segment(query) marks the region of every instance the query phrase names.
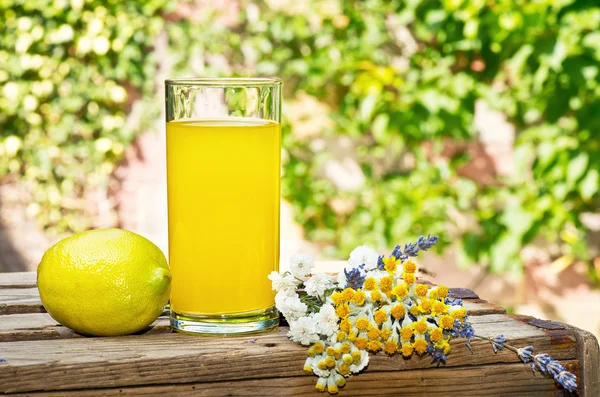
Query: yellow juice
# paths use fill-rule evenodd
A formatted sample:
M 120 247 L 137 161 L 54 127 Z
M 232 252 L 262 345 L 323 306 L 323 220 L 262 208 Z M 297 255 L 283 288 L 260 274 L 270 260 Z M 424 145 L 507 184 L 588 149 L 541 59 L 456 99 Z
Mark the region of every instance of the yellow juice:
M 223 118 L 225 119 L 172 121 L 167 123 L 167 175 L 169 222 L 169 256 L 172 275 L 171 309 L 181 314 L 217 314 L 238 313 L 267 308 L 274 306 L 274 295 L 267 277 L 270 272 L 279 268 L 280 128 L 278 123 L 263 120 L 239 118 Z

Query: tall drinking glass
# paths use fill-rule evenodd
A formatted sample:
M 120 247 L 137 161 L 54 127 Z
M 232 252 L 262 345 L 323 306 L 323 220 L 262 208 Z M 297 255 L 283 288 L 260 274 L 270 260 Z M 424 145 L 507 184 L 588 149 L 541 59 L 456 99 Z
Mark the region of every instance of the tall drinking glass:
M 274 303 L 274 295 L 267 277 L 270 272 L 279 269 L 280 158 L 281 136 L 280 124 L 281 100 L 281 80 L 272 78 L 229 79 L 170 79 L 165 82 L 166 98 L 167 170 L 169 249 L 172 284 L 170 305 L 171 327 L 180 332 L 229 335 L 263 332 L 278 326 L 279 319 Z

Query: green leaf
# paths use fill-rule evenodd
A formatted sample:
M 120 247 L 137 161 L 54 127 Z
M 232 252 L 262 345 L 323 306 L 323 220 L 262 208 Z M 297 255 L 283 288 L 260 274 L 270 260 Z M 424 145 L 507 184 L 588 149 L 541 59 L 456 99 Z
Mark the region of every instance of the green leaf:
M 374 94 L 370 94 L 365 97 L 361 102 L 359 112 L 359 116 L 361 120 L 365 122 L 369 121 L 375 109 L 377 103 L 378 95 Z
M 385 145 L 389 143 L 390 137 L 390 133 L 389 135 L 388 130 L 389 116 L 386 114 L 380 114 L 375 117 L 371 127 L 373 134 L 373 136 L 378 143 Z
M 391 2 L 382 0 L 335 2 L 340 7 L 271 8 L 260 0 L 226 15 L 215 5 L 208 4 L 199 12 L 172 14 L 190 1 L 145 0 L 140 2 L 96 1 L 0 1 L 0 23 L 4 28 L 0 47 L 0 133 L 0 178 L 16 179 L 31 187 L 35 214 L 45 229 L 57 232 L 92 227 L 91 219 L 78 205 L 98 186 L 110 186 L 110 174 L 136 136 L 159 122 L 162 87 L 156 84 L 158 72 L 168 65 L 169 77 L 274 75 L 283 78 L 284 102 L 304 93 L 315 98 L 293 115 L 284 103 L 282 194 L 291 204 L 305 235 L 324 247 L 323 252 L 341 257 L 358 245 L 371 243 L 378 249 L 401 242 L 421 232 L 440 233 L 440 245 L 463 241 L 462 263 L 492 264 L 495 272 L 520 270 L 519 251 L 525 243 L 543 237 L 551 244 L 568 223 L 578 237 L 586 235 L 576 219 L 591 208 L 599 194 L 600 122 L 600 21 L 596 2 L 571 0 L 521 2 L 509 0 L 491 8 L 482 1 L 446 0 L 439 2 L 416 0 Z M 491 173 L 489 185 L 461 177 L 462 172 L 497 162 L 495 150 L 478 157 L 479 143 L 472 131 L 476 101 L 485 100 L 516 127 L 512 177 Z M 366 179 L 363 190 L 343 196 L 325 171 L 329 157 L 338 149 L 349 172 L 358 164 Z M 561 256 L 571 250 L 581 257 L 590 250 L 584 238 L 578 238 L 576 248 L 556 243 Z M 127 87 L 128 103 L 110 101 L 113 85 Z M 96 37 L 106 37 L 111 43 L 104 56 L 97 52 Z M 109 138 L 114 149 L 100 153 L 94 141 Z M 351 202 L 355 211 L 337 215 L 340 200 Z M 7 137 L 15 134 L 22 142 L 17 152 Z M 448 213 L 459 226 L 448 231 Z M 295 133 L 310 124 L 310 137 Z M 330 134 L 339 139 L 340 147 L 333 147 Z
M 500 273 L 514 269 L 513 264 L 519 260 L 519 254 L 521 245 L 519 237 L 509 233 L 503 233 L 496 243 L 491 247 L 490 266 L 493 272 Z
M 581 197 L 585 200 L 589 200 L 599 191 L 600 183 L 600 173 L 595 169 L 590 169 L 582 180 L 579 184 L 579 190 Z
M 532 226 L 536 218 L 534 213 L 524 210 L 520 204 L 515 202 L 516 203 L 511 204 L 505 208 L 501 218 L 503 223 L 511 234 L 519 238 L 525 234 Z
M 583 176 L 588 165 L 589 158 L 588 153 L 582 152 L 569 162 L 567 169 L 567 181 L 572 187 L 578 179 Z

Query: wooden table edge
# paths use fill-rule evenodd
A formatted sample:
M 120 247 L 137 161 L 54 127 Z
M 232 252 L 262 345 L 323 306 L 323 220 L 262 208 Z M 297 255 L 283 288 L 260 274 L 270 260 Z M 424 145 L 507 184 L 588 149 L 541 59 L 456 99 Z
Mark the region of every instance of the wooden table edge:
M 580 364 L 580 374 L 581 378 L 580 388 L 582 397 L 593 397 L 600 396 L 600 348 L 597 338 L 590 332 L 568 324 L 562 323 L 566 328 L 574 334 L 577 342 L 577 358 Z
M 600 347 L 595 336 L 590 332 L 565 323 L 559 323 L 573 335 L 576 340 L 577 348 L 577 357 L 580 367 L 580 378 L 579 382 L 581 395 L 591 397 L 600 396 L 600 359 Z M 35 282 L 32 286 L 31 281 L 15 282 L 18 279 L 23 278 L 34 279 L 32 272 L 11 273 L 7 278 L 11 281 L 9 285 L 0 286 L 0 288 L 13 288 L 17 289 L 24 288 L 36 288 Z M 0 279 L 4 278 L 5 273 L 1 273 Z

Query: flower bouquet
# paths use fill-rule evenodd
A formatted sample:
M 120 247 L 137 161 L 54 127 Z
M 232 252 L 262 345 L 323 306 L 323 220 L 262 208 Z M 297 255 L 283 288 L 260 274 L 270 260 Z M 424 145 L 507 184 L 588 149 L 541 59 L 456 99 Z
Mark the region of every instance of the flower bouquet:
M 449 341 L 453 338 L 464 338 L 466 346 L 471 349 L 470 341 L 474 338 L 489 340 L 495 353 L 504 348 L 514 351 L 523 362 L 532 362 L 532 368 L 552 377 L 568 391 L 576 390 L 576 377 L 555 360 L 545 354 L 533 355 L 533 347 L 516 348 L 507 344 L 503 335 L 490 338 L 476 335 L 461 299 L 453 298 L 446 286 L 435 286 L 416 280 L 417 265 L 411 258 L 416 257 L 419 251 L 426 251 L 438 242 L 437 236 L 428 235 L 402 247 L 398 244 L 389 256 L 381 256 L 370 247 L 361 246 L 352 251 L 348 260 L 348 265 L 336 278 L 322 273 L 311 274 L 315 263 L 310 255 L 298 254 L 292 257 L 289 271 L 283 273 L 273 272 L 268 276 L 276 293 L 276 306 L 289 324 L 289 338 L 294 342 L 309 346 L 303 371 L 318 376 L 316 390 L 336 394 L 346 383 L 346 378 L 363 370 L 369 364 L 369 353 L 400 354 L 407 360 L 414 355 L 429 355 L 437 366 L 445 362 L 451 349 Z

